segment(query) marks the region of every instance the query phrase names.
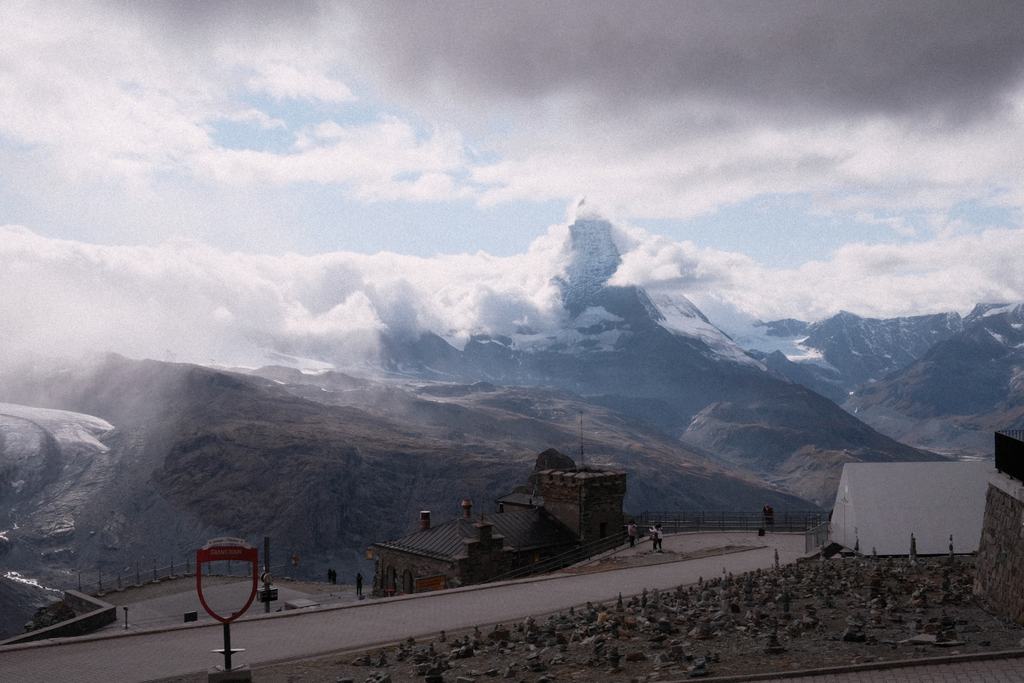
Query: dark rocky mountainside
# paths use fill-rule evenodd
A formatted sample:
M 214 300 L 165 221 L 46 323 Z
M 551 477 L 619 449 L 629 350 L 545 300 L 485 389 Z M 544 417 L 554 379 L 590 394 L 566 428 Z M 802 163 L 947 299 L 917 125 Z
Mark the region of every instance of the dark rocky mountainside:
M 883 319 L 867 319 L 844 311 L 826 320 L 808 325 L 804 345 L 821 351 L 826 362 L 840 371 L 846 386 L 851 389 L 882 377 L 919 359 L 936 343 L 949 338 L 961 331 L 962 320 L 957 313 L 951 313 Z
M 641 286 L 614 286 L 607 283 L 620 261 L 607 220 L 581 219 L 570 228 L 572 258 L 565 277 L 556 279 L 566 311 L 559 327 L 507 337 L 479 335 L 470 339 L 460 351 L 429 331 L 414 339 L 386 339 L 384 366 L 392 373 L 402 377 L 511 386 L 553 386 L 578 394 L 585 400 L 649 422 L 684 443 L 711 453 L 724 466 L 752 477 L 766 479 L 805 498 L 827 506 L 832 500 L 844 462 L 925 460 L 937 457 L 908 447 L 874 431 L 829 401 L 748 355 L 688 301 L 664 295 L 652 299 Z M 938 316 L 932 321 L 909 319 L 881 326 L 889 333 L 874 333 L 881 341 L 872 346 L 893 353 L 900 345 L 919 349 L 910 340 L 938 333 Z M 842 316 L 835 325 L 813 326 L 824 344 L 842 332 L 867 329 Z M 776 326 L 779 333 L 808 332 L 797 320 Z M 841 400 L 849 393 L 844 387 L 833 396 Z
M 804 362 L 792 362 L 782 353 L 751 350 L 753 355 L 784 376 L 840 403 L 844 402 L 852 391 L 865 384 L 877 380 L 922 358 L 934 344 L 952 337 L 964 329 L 961 317 L 956 312 L 884 319 L 865 318 L 845 311 L 821 321 L 810 323 L 789 319 L 760 324 L 764 338 L 789 339 L 796 349 L 815 352 Z
M 30 621 L 36 610 L 62 598 L 62 594 L 42 589 L 40 587 L 9 579 L 4 576 L 0 576 L 0 640 L 23 633 L 26 622 Z
M 116 574 L 134 575 L 137 566 L 181 564 L 210 537 L 236 535 L 258 544 L 269 534 L 277 562 L 296 554 L 301 558 L 299 571 L 318 578 L 330 565 L 346 575 L 368 571 L 361 558 L 369 542 L 405 535 L 416 527 L 419 510 L 433 510 L 438 521 L 459 515 L 462 499 L 473 499 L 477 512 L 494 511 L 493 500 L 525 481 L 539 452 L 554 447 L 576 456 L 580 442 L 580 412 L 584 413 L 585 464 L 620 468 L 630 473 L 626 509 L 735 509 L 770 501 L 778 509 L 808 508 L 808 502 L 713 464 L 706 454 L 685 446 L 645 421 L 585 402 L 565 390 L 486 385 L 384 384 L 351 379 L 337 373 L 322 375 L 322 386 L 284 368 L 268 368 L 251 377 L 194 366 L 108 356 L 89 364 L 32 368 L 0 378 L 0 402 L 69 412 L 67 421 L 103 420 L 114 428 L 100 433 L 94 447 L 81 446 L 58 424 L 39 443 L 50 455 L 16 463 L 9 443 L 0 452 L 3 566 L 52 586 L 74 586 L 79 570 L 92 582 L 101 570 L 110 582 Z
M 696 416 L 683 438 L 683 442 L 716 454 L 723 465 L 733 470 L 761 472 L 765 480 L 781 485 L 828 508 L 834 499 L 843 465 L 848 462 L 887 462 L 944 459 L 940 456 L 894 442 L 846 412 L 831 410 L 832 402 L 800 385 L 790 385 L 767 399 L 739 404 L 728 402 L 712 404 Z M 809 422 L 807 415 L 818 415 Z
M 987 304 L 978 306 L 963 322 L 963 332 L 935 344 L 922 359 L 879 381 L 861 388 L 846 402 L 846 408 L 879 429 L 912 444 L 963 456 L 991 456 L 993 430 L 1024 429 L 1024 306 Z

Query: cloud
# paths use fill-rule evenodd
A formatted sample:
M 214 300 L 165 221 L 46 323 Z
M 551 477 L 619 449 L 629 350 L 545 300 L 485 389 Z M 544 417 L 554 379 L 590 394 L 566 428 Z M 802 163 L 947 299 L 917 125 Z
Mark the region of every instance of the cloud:
M 0 345 L 9 353 L 32 351 L 49 356 L 114 351 L 134 357 L 169 358 L 205 363 L 257 365 L 270 362 L 276 354 L 347 365 L 373 356 L 380 331 L 403 338 L 430 329 L 460 345 L 475 333 L 510 334 L 517 320 L 544 321 L 560 315 L 556 291 L 549 281 L 564 257 L 559 238 L 541 238 L 528 254 L 499 259 L 485 254 L 423 258 L 390 253 L 259 256 L 225 252 L 191 241 L 175 240 L 156 247 L 107 247 L 40 237 L 19 226 L 0 227 Z
M 766 321 L 790 317 L 813 322 L 845 310 L 867 317 L 887 318 L 953 311 L 966 314 L 979 302 L 1024 302 L 1024 273 L 1015 265 L 1013 254 L 1024 248 L 1024 230 L 994 228 L 975 233 L 940 232 L 932 238 L 908 244 L 871 245 L 860 243 L 848 244 L 833 252 L 827 261 L 812 261 L 794 269 L 767 269 L 741 254 L 698 248 L 691 243 L 678 243 L 634 229 L 632 234 L 638 245 L 622 257 L 624 261 L 612 281 L 617 284 L 639 284 L 653 292 L 681 292 L 701 307 L 713 322 L 738 314 Z
M 17 226 L 0 227 L 0 345 L 7 354 L 75 355 L 86 352 L 116 351 L 129 356 L 232 365 L 259 365 L 291 358 L 296 363 L 351 366 L 376 359 L 380 332 L 404 339 L 430 330 L 460 347 L 474 334 L 513 335 L 522 325 L 542 332 L 565 322 L 555 277 L 566 271 L 568 230 L 565 224 L 551 227 L 525 254 L 498 258 L 485 253 L 427 258 L 383 252 L 372 256 L 341 252 L 316 255 L 252 255 L 215 249 L 194 241 L 172 240 L 155 247 L 108 247 L 42 237 Z M 789 317 L 812 321 L 846 310 L 868 317 L 893 317 L 956 310 L 965 315 L 977 302 L 1024 302 L 1024 275 L 1014 259 L 1024 248 L 1024 230 L 991 229 L 977 234 L 944 233 L 913 245 L 846 245 L 826 260 L 787 270 L 765 269 L 741 254 L 703 249 L 621 224 L 614 235 L 624 255 L 612 284 L 641 284 L 652 294 L 686 295 L 716 323 L 726 327 L 737 316 L 767 320 Z
M 279 63 L 272 63 L 263 67 L 260 73 L 248 79 L 246 85 L 252 92 L 266 92 L 278 100 L 287 99 L 307 98 L 325 102 L 340 103 L 354 99 L 352 92 L 344 83 L 326 77 L 322 74 L 310 69 L 301 69 L 295 65 Z
M 484 207 L 516 200 L 564 199 L 583 193 L 632 218 L 686 219 L 767 194 L 810 193 L 817 212 L 945 211 L 970 198 L 1022 203 L 1024 180 L 1015 152 L 1024 142 L 1024 6 L 1014 2 L 991 3 L 980 8 L 953 2 L 859 2 L 839 8 L 801 1 L 761 4 L 715 1 L 680 3 L 520 3 L 493 8 L 463 2 L 357 6 L 359 29 L 354 33 L 365 68 L 398 101 L 429 116 L 456 120 L 490 156 L 469 169 Z
M 920 217 L 953 231 L 958 206 L 1005 207 L 1011 215 L 1024 205 L 1024 171 L 1017 156 L 1024 142 L 1024 11 L 1022 3 L 890 2 L 867 0 L 835 8 L 803 0 L 758 4 L 704 0 L 642 4 L 529 2 L 494 6 L 457 1 L 402 3 L 88 2 L 58 7 L 11 3 L 0 8 L 0 220 L 25 225 L 36 232 L 105 244 L 161 244 L 178 236 L 255 252 L 328 251 L 379 231 L 382 212 L 405 224 L 387 234 L 425 255 L 449 227 L 444 210 L 496 216 L 495 207 L 541 206 L 584 195 L 626 220 L 674 220 L 674 246 L 658 247 L 659 278 L 734 279 L 706 247 L 695 265 L 679 253 L 688 221 L 768 196 L 807 198 L 801 210 L 846 225 L 885 226 L 903 243 L 934 238 Z M 465 230 L 465 244 L 445 249 L 472 251 L 501 240 L 490 232 Z M 727 243 L 732 226 L 724 221 L 700 236 L 702 246 Z M 764 226 L 765 243 L 786 243 L 784 219 Z M 499 230 L 527 242 L 534 229 L 508 220 Z M 720 257 L 737 274 L 755 266 L 734 254 Z M 987 227 L 960 212 L 964 235 Z M 380 239 L 364 250 L 403 248 Z
M 976 5 L 915 0 L 898 3 L 867 0 L 837 7 L 806 0 L 792 0 L 767 4 L 704 0 L 695 2 L 650 2 L 639 6 L 603 1 L 585 4 L 536 2 L 491 7 L 469 2 L 380 4 L 356 6 L 364 17 L 360 33 L 370 57 L 398 86 L 423 93 L 437 87 L 458 98 L 541 99 L 568 91 L 584 90 L 593 102 L 641 110 L 649 101 L 693 100 L 717 102 L 739 109 L 754 107 L 786 117 L 805 109 L 866 115 L 938 112 L 956 118 L 999 106 L 1001 95 L 1019 85 L 1024 63 L 1024 47 L 1018 37 L 1024 28 L 1024 8 L 1011 0 Z
M 459 134 L 440 130 L 424 132 L 390 114 L 359 125 L 338 125 L 325 112 L 314 109 L 316 125 L 286 120 L 251 103 L 260 97 L 342 106 L 356 99 L 346 84 L 331 75 L 338 56 L 317 41 L 292 41 L 240 17 L 252 10 L 257 16 L 273 7 L 213 3 L 185 4 L 179 9 L 162 2 L 152 13 L 117 12 L 98 4 L 37 13 L 6 8 L 0 26 L 0 141 L 17 146 L 72 184 L 109 178 L 135 189 L 136 200 L 145 203 L 167 174 L 189 182 L 211 180 L 229 185 L 293 185 L 312 182 L 348 185 L 353 196 L 369 201 L 401 198 L 431 202 L 463 195 L 449 174 L 466 168 Z M 252 125 L 255 130 L 279 129 L 293 142 L 283 152 L 228 148 L 217 143 L 213 134 L 221 121 Z M 224 35 L 199 27 L 205 17 L 226 27 Z M 197 15 L 164 25 L 154 23 L 180 11 Z

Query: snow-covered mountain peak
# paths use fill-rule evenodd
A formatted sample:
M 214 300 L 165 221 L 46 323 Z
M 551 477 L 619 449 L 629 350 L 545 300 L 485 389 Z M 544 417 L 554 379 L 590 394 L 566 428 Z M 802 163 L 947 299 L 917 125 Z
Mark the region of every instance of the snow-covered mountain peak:
M 570 259 L 563 278 L 555 278 L 561 290 L 563 304 L 569 315 L 570 323 L 566 328 L 546 337 L 562 347 L 592 350 L 614 348 L 622 334 L 634 334 L 641 328 L 658 325 L 678 336 L 699 340 L 710 350 L 709 356 L 763 368 L 759 362 L 748 355 L 724 333 L 712 324 L 702 312 L 683 295 L 676 293 L 660 293 L 652 297 L 641 286 L 610 286 L 606 284 L 623 261 L 614 240 L 612 222 L 592 213 L 580 214 L 569 229 Z
M 576 220 L 569 228 L 570 249 L 571 253 L 564 280 L 560 281 L 563 303 L 573 318 L 586 309 L 591 300 L 618 268 L 621 262 L 621 256 L 612 238 L 612 226 L 610 222 L 601 218 L 588 216 Z
M 964 326 L 969 327 L 988 318 L 1004 314 L 1008 314 L 1008 318 L 1019 318 L 1024 317 L 1024 304 L 1016 303 L 1011 304 L 999 303 L 978 303 L 968 316 L 964 318 Z
M 695 338 L 703 342 L 718 358 L 763 369 L 763 364 L 750 356 L 726 334 L 712 323 L 691 301 L 681 294 L 658 293 L 650 296 L 651 300 L 663 317 L 659 322 L 664 328 L 677 335 Z

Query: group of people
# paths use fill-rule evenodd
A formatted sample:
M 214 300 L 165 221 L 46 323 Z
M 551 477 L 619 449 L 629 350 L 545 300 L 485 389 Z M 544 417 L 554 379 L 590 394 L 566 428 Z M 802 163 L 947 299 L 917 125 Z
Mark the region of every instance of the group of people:
M 653 544 L 653 550 L 657 552 L 662 552 L 662 543 L 664 536 L 661 523 L 657 523 L 648 530 Z M 637 528 L 635 522 L 631 521 L 627 527 L 627 531 L 630 547 L 634 547 L 637 534 Z
M 357 573 L 355 582 L 356 588 L 356 596 L 362 596 L 362 589 L 363 577 L 361 573 Z M 328 576 L 328 583 L 335 585 L 337 584 L 337 571 L 330 567 L 327 572 Z
M 657 523 L 652 527 L 650 527 L 649 532 L 652 542 L 652 549 L 657 552 L 662 552 L 662 543 L 664 536 L 661 523 Z M 770 530 L 774 528 L 774 511 L 771 505 L 765 504 L 762 511 L 764 527 Z M 637 536 L 637 527 L 634 521 L 630 521 L 627 528 L 627 534 L 630 548 L 634 547 Z M 764 529 L 762 528 L 760 535 L 764 535 Z

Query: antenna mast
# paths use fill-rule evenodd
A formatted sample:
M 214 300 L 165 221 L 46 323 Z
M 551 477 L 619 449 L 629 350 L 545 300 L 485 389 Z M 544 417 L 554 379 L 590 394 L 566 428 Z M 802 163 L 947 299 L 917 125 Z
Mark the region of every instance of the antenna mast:
M 583 469 L 585 468 L 584 452 L 583 439 L 583 411 L 580 411 L 580 468 Z

